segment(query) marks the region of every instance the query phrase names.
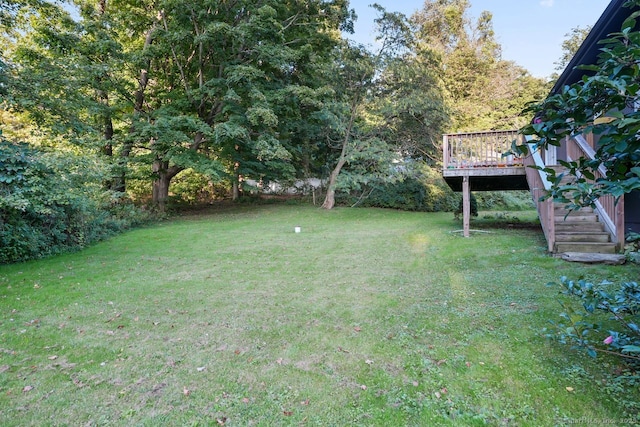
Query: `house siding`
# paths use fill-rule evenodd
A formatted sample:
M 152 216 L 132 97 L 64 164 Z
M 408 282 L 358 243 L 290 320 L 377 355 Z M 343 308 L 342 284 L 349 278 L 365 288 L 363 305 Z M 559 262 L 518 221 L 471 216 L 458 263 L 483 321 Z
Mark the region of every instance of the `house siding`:
M 636 190 L 632 192 L 625 195 L 625 233 L 628 233 L 630 231 L 640 233 L 640 190 Z

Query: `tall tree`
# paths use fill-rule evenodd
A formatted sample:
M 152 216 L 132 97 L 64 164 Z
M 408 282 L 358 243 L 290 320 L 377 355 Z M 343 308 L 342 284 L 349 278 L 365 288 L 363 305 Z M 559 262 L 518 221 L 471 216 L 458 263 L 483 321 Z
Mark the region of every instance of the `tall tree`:
M 543 80 L 534 78 L 525 70 L 513 63 L 501 60 L 501 48 L 495 37 L 492 22 L 492 13 L 484 11 L 475 22 L 469 16 L 470 1 L 466 0 L 426 0 L 422 9 L 415 13 L 411 18 L 417 40 L 418 54 L 436 61 L 438 74 L 442 76 L 442 82 L 447 93 L 448 105 L 452 112 L 452 121 L 449 131 L 473 131 L 494 129 L 506 127 L 517 127 L 523 124 L 521 120 L 514 111 L 521 110 L 528 101 L 532 101 L 547 88 Z M 514 106 L 514 100 L 518 100 L 519 106 Z M 527 96 L 523 96 L 523 88 Z
M 337 152 L 332 164 L 323 207 L 330 210 L 335 204 L 336 189 L 355 190 L 367 185 L 402 179 L 397 163 L 408 157 L 425 157 L 432 153 L 434 137 L 439 140 L 440 131 L 448 118 L 440 86 L 427 61 L 415 55 L 412 35 L 406 17 L 399 13 L 389 13 L 378 5 L 373 5 L 379 15 L 376 22 L 379 31 L 377 51 L 371 52 L 361 46 L 345 46 L 337 63 L 337 78 L 336 87 L 342 88 L 336 103 L 341 109 L 337 110 L 333 136 Z
M 212 2 L 201 0 L 186 4 L 173 0 L 98 0 L 75 0 L 81 20 L 77 24 L 59 7 L 38 15 L 35 23 L 21 33 L 12 56 L 19 63 L 20 85 L 13 92 L 24 95 L 20 104 L 40 124 L 92 138 L 105 155 L 123 159 L 117 163 L 124 167 L 130 156 L 145 162 L 153 169 L 153 201 L 162 205 L 167 197 L 171 179 L 186 168 L 193 168 L 212 177 L 232 176 L 236 189 L 242 177 L 273 179 L 296 176 L 295 153 L 299 155 L 305 119 L 299 112 L 302 107 L 312 114 L 319 109 L 319 99 L 328 96 L 327 83 L 319 71 L 340 38 L 340 29 L 349 29 L 351 16 L 346 0 L 313 0 Z M 124 190 L 124 168 L 111 183 L 114 189 Z
M 159 28 L 152 35 L 153 56 L 150 62 L 149 76 L 156 84 L 144 90 L 145 106 L 153 106 L 136 125 L 139 143 L 153 156 L 154 200 L 161 203 L 166 198 L 171 178 L 185 168 L 190 167 L 212 174 L 225 172 L 231 176 L 236 189 L 242 177 L 261 178 L 266 175 L 273 177 L 292 176 L 295 172 L 290 163 L 292 155 L 287 143 L 279 137 L 284 117 L 278 116 L 292 110 L 279 107 L 284 102 L 290 102 L 285 93 L 315 91 L 317 83 L 305 78 L 303 61 L 313 56 L 314 62 L 323 60 L 323 52 L 329 52 L 337 41 L 339 27 L 348 17 L 345 1 L 281 1 L 269 0 L 258 3 L 251 1 L 219 2 L 212 5 L 205 1 L 193 2 L 187 6 L 177 1 L 165 1 L 158 13 Z

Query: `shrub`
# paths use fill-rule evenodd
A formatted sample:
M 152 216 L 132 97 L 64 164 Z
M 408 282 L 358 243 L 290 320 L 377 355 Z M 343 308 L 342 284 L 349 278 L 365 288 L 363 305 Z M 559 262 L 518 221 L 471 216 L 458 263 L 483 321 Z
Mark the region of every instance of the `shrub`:
M 148 215 L 133 208 L 130 203 L 103 189 L 102 183 L 106 175 L 106 170 L 97 159 L 70 153 L 39 150 L 24 144 L 18 144 L 0 139 L 0 264 L 23 261 L 81 248 L 146 220 Z
M 584 280 L 572 281 L 563 276 L 560 283 L 563 294 L 579 299 L 582 307 L 577 309 L 571 304 L 572 300 L 560 302 L 564 310 L 560 315 L 564 321 L 558 323 L 552 322 L 556 328 L 548 336 L 566 344 L 571 344 L 575 347 L 586 350 L 590 356 L 595 357 L 598 352 L 604 352 L 622 357 L 640 368 L 640 286 L 635 282 L 624 283 L 616 289 L 608 282 L 604 282 L 599 285 L 595 285 Z
M 474 194 L 470 192 L 470 212 L 471 216 L 476 217 L 478 216 L 478 205 L 477 200 Z M 458 207 L 454 212 L 454 215 L 455 219 L 460 219 L 460 217 L 463 213 L 463 206 L 464 200 L 461 198 L 459 202 Z
M 536 209 L 530 191 L 491 191 L 489 192 L 480 192 L 474 193 L 480 210 L 507 210 L 514 211 Z
M 401 178 L 394 182 L 378 183 L 371 183 L 346 195 L 337 194 L 337 202 L 343 205 L 356 205 L 364 207 L 375 207 L 396 209 L 410 211 L 437 212 L 454 210 L 456 205 L 456 195 L 447 185 L 442 178 L 439 171 L 425 164 L 417 163 L 408 165 Z
M 640 233 L 630 232 L 626 237 L 625 241 L 624 252 L 627 259 L 632 262 L 636 263 L 640 263 Z

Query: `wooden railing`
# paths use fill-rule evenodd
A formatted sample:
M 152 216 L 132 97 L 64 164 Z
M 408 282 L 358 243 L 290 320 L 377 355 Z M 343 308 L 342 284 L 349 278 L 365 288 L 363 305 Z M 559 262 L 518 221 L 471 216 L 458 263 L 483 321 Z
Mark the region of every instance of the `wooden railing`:
M 528 137 L 526 141 L 528 143 L 530 154 L 524 158 L 524 162 L 527 179 L 532 197 L 537 209 L 541 224 L 548 246 L 548 251 L 553 252 L 555 244 L 555 219 L 553 199 L 542 199 L 551 188 L 551 184 L 547 179 L 547 174 L 542 170 L 536 169 L 535 166 L 545 168 L 544 157 L 544 153 L 533 149 L 533 144 L 529 143 Z
M 607 195 L 599 198 L 596 202 L 596 210 L 600 219 L 612 237 L 612 241 L 616 242 L 620 248 L 624 246 L 624 198 L 622 197 L 617 200 L 612 196 Z M 596 155 L 591 143 L 582 135 L 577 135 L 566 139 L 567 152 L 567 161 L 577 160 L 582 157 L 593 159 Z M 595 180 L 606 176 L 606 169 L 602 166 L 596 171 L 594 171 Z
M 518 138 L 518 130 L 509 130 L 507 131 L 493 131 L 451 134 L 443 135 L 444 163 L 444 169 L 478 168 L 483 167 L 500 167 L 523 166 L 523 159 L 513 155 L 504 156 L 503 154 L 509 151 L 512 146 L 512 142 Z

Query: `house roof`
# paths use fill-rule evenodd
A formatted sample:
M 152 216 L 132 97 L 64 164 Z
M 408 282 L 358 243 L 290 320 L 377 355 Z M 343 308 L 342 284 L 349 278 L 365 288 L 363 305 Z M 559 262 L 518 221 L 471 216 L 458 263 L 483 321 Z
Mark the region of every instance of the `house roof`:
M 551 91 L 552 94 L 559 92 L 562 87 L 566 85 L 570 85 L 577 82 L 586 74 L 593 74 L 584 70 L 575 68 L 580 65 L 591 65 L 596 64 L 602 46 L 598 44 L 599 41 L 606 38 L 609 34 L 620 31 L 623 23 L 634 11 L 640 10 L 640 7 L 636 5 L 630 8 L 622 6 L 629 0 L 612 0 L 596 23 L 593 26 L 591 30 L 571 60 L 554 85 Z

